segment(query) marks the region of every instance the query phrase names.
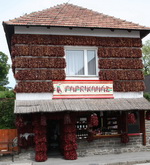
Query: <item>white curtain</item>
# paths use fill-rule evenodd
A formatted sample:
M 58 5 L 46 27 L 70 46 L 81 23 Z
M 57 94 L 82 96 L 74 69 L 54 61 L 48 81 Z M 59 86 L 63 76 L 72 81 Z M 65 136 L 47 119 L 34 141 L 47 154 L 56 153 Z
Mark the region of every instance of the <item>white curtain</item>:
M 67 70 L 66 71 L 67 75 L 71 76 L 76 75 L 84 75 L 84 51 L 82 50 L 70 50 L 66 51 L 67 55 L 66 53 Z
M 87 53 L 88 69 L 88 75 L 96 75 L 96 52 L 93 50 L 88 50 Z

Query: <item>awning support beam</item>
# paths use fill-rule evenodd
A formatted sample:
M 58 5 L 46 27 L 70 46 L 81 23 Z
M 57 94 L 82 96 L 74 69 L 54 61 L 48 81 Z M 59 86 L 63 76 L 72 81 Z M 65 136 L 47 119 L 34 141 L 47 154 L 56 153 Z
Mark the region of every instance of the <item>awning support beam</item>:
M 142 134 L 143 145 L 146 145 L 146 137 L 145 124 L 145 111 L 143 110 L 141 111 L 140 112 L 140 131 Z

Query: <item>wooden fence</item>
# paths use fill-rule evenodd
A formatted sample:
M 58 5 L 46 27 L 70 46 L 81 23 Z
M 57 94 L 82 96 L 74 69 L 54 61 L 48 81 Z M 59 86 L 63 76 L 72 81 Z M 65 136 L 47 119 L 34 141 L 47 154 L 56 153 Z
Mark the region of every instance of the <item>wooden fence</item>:
M 3 149 L 7 149 L 7 145 L 5 144 L 1 144 L 4 142 L 11 142 L 16 138 L 18 137 L 17 129 L 0 129 L 0 144 L 1 142 L 0 146 L 0 150 Z M 19 147 L 15 146 L 15 150 L 19 149 L 17 148 Z

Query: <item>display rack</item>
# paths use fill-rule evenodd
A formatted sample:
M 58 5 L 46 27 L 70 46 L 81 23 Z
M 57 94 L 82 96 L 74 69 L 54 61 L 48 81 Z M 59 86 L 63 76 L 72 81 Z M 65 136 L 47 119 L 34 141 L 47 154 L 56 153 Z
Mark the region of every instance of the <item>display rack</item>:
M 88 135 L 88 130 L 87 117 L 80 117 L 82 118 L 78 118 L 77 121 L 76 125 L 77 135 L 77 139 L 87 139 Z

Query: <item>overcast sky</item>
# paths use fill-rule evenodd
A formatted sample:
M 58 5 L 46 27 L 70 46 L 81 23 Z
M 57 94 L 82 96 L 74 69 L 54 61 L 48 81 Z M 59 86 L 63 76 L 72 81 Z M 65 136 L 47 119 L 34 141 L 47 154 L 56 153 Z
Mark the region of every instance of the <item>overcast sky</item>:
M 112 16 L 136 23 L 138 23 L 145 26 L 150 27 L 150 0 L 0 0 L 0 50 L 9 56 L 9 63 L 11 63 L 10 56 L 3 29 L 2 25 L 2 21 L 7 21 L 7 20 L 19 17 L 27 13 L 28 14 L 35 11 L 39 11 L 48 8 L 55 6 L 58 4 L 66 3 L 67 2 L 90 9 Z M 9 86 L 14 87 L 15 85 L 15 80 L 13 79 L 13 75 L 11 71 L 9 74 L 9 82 L 10 82 Z M 146 40 L 150 40 L 150 35 L 149 35 L 143 39 L 143 44 Z

